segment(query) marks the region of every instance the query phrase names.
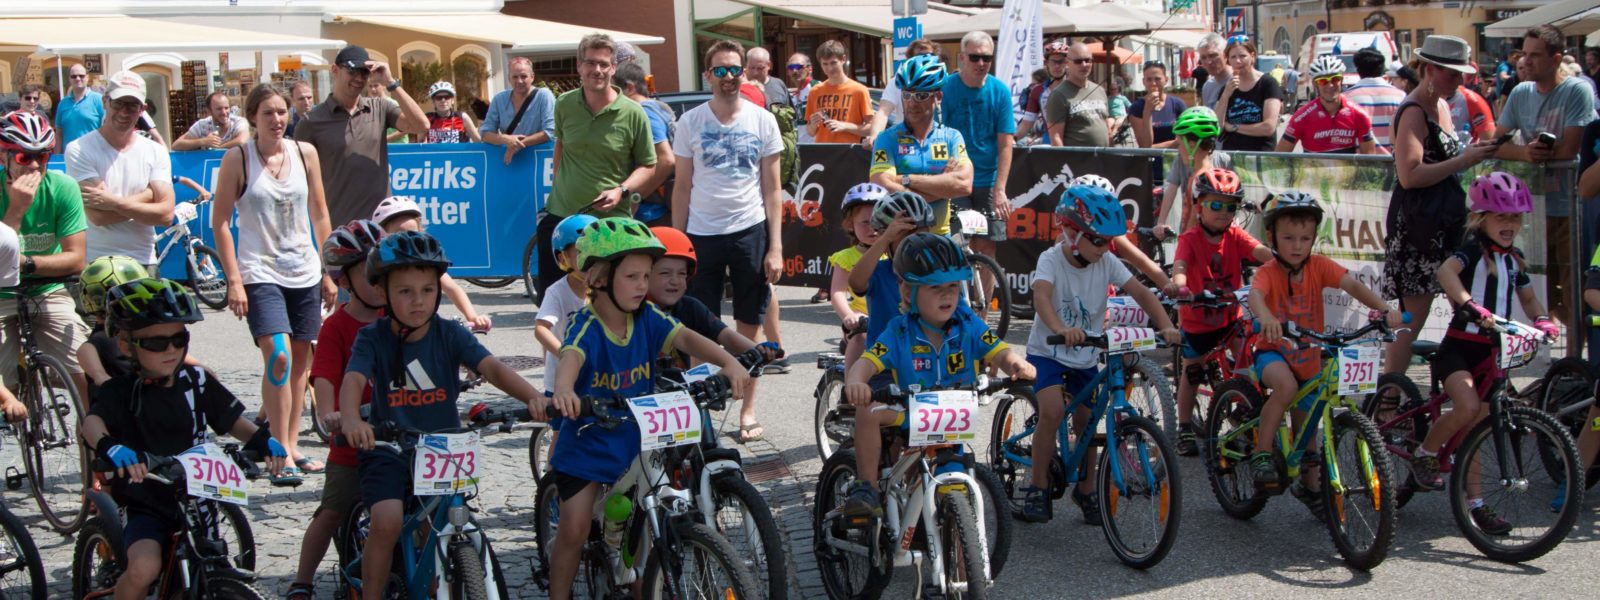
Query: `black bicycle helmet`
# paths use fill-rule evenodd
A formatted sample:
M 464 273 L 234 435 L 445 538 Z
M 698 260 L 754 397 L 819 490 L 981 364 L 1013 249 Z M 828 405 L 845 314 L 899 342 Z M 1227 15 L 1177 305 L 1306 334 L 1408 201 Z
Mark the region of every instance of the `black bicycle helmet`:
M 376 284 L 389 273 L 401 267 L 419 267 L 434 268 L 442 275 L 452 264 L 436 239 L 426 233 L 417 231 L 402 231 L 384 237 L 379 243 L 367 256 L 366 273 L 369 282 Z
M 895 219 L 902 215 L 910 215 L 919 227 L 932 227 L 936 220 L 931 207 L 921 195 L 910 191 L 898 191 L 890 194 L 879 201 L 874 209 L 871 222 L 874 230 L 881 233 L 886 230 Z
M 157 278 L 145 278 L 128 282 L 111 288 L 106 295 L 106 312 L 112 326 L 118 331 L 129 332 L 156 325 L 174 323 L 190 324 L 204 320 L 198 305 L 183 285 L 169 280 Z
M 365 260 L 372 249 L 387 235 L 375 222 L 358 218 L 334 230 L 323 244 L 322 251 L 322 260 L 332 274 Z
M 897 247 L 892 264 L 896 275 L 911 285 L 941 285 L 946 283 L 971 280 L 973 271 L 961 246 L 949 237 L 925 232 L 910 235 Z
M 1263 225 L 1268 234 L 1270 239 L 1277 220 L 1285 215 L 1309 215 L 1314 217 L 1318 226 L 1323 218 L 1324 212 L 1315 199 L 1308 193 L 1296 191 L 1289 191 L 1270 196 L 1264 204 L 1266 208 L 1263 214 Z

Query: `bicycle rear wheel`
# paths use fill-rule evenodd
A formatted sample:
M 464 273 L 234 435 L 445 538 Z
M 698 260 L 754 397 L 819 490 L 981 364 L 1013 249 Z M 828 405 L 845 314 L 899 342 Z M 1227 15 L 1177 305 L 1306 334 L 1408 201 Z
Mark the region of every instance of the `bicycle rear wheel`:
M 854 407 L 848 404 L 843 395 L 844 384 L 842 365 L 825 371 L 815 393 L 814 431 L 819 457 L 825 461 L 838 449 L 853 437 Z
M 1580 470 L 1575 443 L 1564 427 L 1547 414 L 1528 407 L 1503 405 L 1506 448 L 1496 448 L 1494 418 L 1486 419 L 1471 430 L 1456 451 L 1449 487 L 1452 514 L 1467 540 L 1488 558 L 1503 562 L 1524 562 L 1543 556 L 1567 537 L 1584 505 L 1583 474 Z M 1485 506 L 1509 522 L 1511 529 L 1500 536 L 1486 532 L 1471 517 L 1469 500 L 1470 486 L 1476 486 Z M 1552 511 L 1553 500 L 1563 499 L 1559 511 Z
M 530 237 L 525 247 L 522 259 L 522 279 L 525 287 L 525 291 L 533 306 L 540 306 L 542 298 L 542 294 L 539 285 L 539 276 L 537 272 L 539 263 L 537 253 L 537 234 Z
M 1586 361 L 1577 357 L 1565 357 L 1554 363 L 1542 378 L 1544 383 L 1540 396 L 1540 409 L 1552 415 L 1567 429 L 1575 440 L 1582 435 L 1589 410 L 1580 405 L 1594 397 L 1594 375 Z M 1600 460 L 1587 471 L 1585 478 L 1586 487 L 1593 488 L 1600 480 Z
M 81 529 L 75 542 L 70 575 L 72 584 L 73 598 L 82 598 L 93 592 L 113 589 L 122 572 L 125 560 L 121 524 L 114 515 L 98 516 L 88 521 Z
M 521 278 L 515 277 L 500 277 L 496 278 L 466 278 L 466 281 L 483 288 L 492 289 L 498 289 L 506 287 L 517 282 Z
M 339 543 L 345 554 L 342 558 L 340 584 L 346 590 L 348 598 L 362 598 L 362 583 L 358 580 L 360 576 L 360 558 L 364 549 L 370 527 L 370 512 L 364 504 L 357 503 L 345 517 L 345 524 L 340 530 L 341 534 Z M 406 585 L 402 576 L 398 573 L 399 561 L 394 561 L 384 595 L 385 600 L 401 600 L 407 597 Z
M 1021 460 L 1032 460 L 1032 437 L 1038 433 L 1030 431 L 1037 426 L 1038 417 L 1036 400 L 1030 391 L 1019 387 L 1013 390 L 1013 394 L 1002 399 L 998 405 L 993 420 L 989 456 L 990 464 L 995 475 L 1001 483 L 1006 505 L 1014 505 L 1021 488 L 1030 485 L 1030 466 Z
M 646 599 L 676 598 L 682 600 L 721 600 L 725 599 L 758 600 L 763 592 L 753 576 L 736 557 L 735 551 L 728 541 L 701 522 L 681 521 L 672 525 L 678 546 L 676 554 L 663 548 L 654 548 L 643 576 L 643 594 Z M 664 560 L 680 561 L 677 582 L 670 581 Z M 669 591 L 668 586 L 674 584 L 678 589 Z
M 973 270 L 973 276 L 966 289 L 967 297 L 973 311 L 984 318 L 986 322 L 997 337 L 1004 339 L 1007 334 L 1012 314 L 1012 301 L 1006 274 L 996 260 L 981 254 L 969 253 L 967 259 Z
M 553 452 L 557 430 L 550 427 L 541 426 L 535 428 L 530 437 L 528 450 L 530 467 L 534 482 L 540 481 L 545 473 L 549 472 L 550 458 Z
M 876 557 L 832 546 L 830 540 L 871 549 L 876 540 L 885 554 L 890 551 L 884 536 L 877 540 L 871 539 L 872 531 L 866 528 L 836 526 L 826 520 L 826 515 L 846 502 L 851 485 L 855 482 L 855 449 L 845 448 L 834 453 L 826 461 L 819 475 L 814 507 L 814 538 L 816 559 L 827 595 L 834 600 L 878 598 L 889 583 L 892 567 L 887 557 Z
M 248 582 L 230 578 L 212 577 L 206 581 L 206 598 L 214 600 L 266 600 L 267 596 Z
M 34 495 L 43 514 L 53 529 L 63 533 L 71 533 L 81 526 L 87 515 L 85 494 L 89 481 L 84 453 L 78 437 L 78 426 L 83 416 L 83 405 L 69 372 L 56 357 L 40 354 L 36 363 L 27 370 L 26 394 L 22 400 L 28 404 L 30 412 L 23 452 Z
M 1126 383 L 1125 393 L 1128 404 L 1158 427 L 1167 440 L 1176 439 L 1179 420 L 1172 383 L 1159 364 L 1147 357 L 1136 354 L 1124 355 Z
M 227 307 L 227 293 L 228 283 L 217 251 L 203 244 L 193 246 L 193 252 L 186 265 L 188 283 L 202 303 L 214 310 L 221 310 Z
M 1396 498 L 1390 491 L 1395 480 L 1390 456 L 1376 426 L 1363 415 L 1353 412 L 1343 412 L 1334 416 L 1330 434 L 1334 457 L 1326 458 L 1321 492 L 1323 499 L 1325 521 L 1337 549 L 1351 568 L 1365 571 L 1374 568 L 1383 562 L 1394 537 L 1395 528 Z M 1328 466 L 1336 467 L 1339 481 L 1333 484 L 1328 476 Z
M 1176 540 L 1181 512 L 1182 487 L 1175 451 L 1157 426 L 1147 418 L 1136 416 L 1120 420 L 1116 427 L 1115 446 L 1101 453 L 1097 487 L 1104 534 L 1113 551 L 1124 564 L 1139 569 L 1146 569 L 1160 563 L 1168 553 Z
M 1393 477 L 1388 488 L 1394 497 L 1396 510 L 1404 507 L 1414 496 L 1417 490 L 1411 485 L 1412 479 L 1409 461 L 1402 458 L 1413 455 L 1427 434 L 1429 424 L 1426 416 L 1421 415 L 1402 421 L 1396 421 L 1393 417 L 1422 404 L 1421 394 L 1412 380 L 1402 373 L 1387 373 L 1380 376 L 1375 391 L 1364 399 L 1361 412 L 1377 429 L 1390 455 L 1389 467 Z
M 47 583 L 39 552 L 33 539 L 20 519 L 4 507 L 0 507 L 0 526 L 4 531 L 4 539 L 0 541 L 0 598 L 30 598 L 34 600 L 45 600 Z

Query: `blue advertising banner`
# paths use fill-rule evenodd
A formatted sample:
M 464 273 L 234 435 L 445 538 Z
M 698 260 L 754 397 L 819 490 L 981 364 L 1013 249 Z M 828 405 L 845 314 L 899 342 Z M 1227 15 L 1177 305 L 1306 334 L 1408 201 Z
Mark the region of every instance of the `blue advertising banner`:
M 534 235 L 537 215 L 544 205 L 553 177 L 553 143 L 519 152 L 509 166 L 503 162 L 504 148 L 487 144 L 453 144 L 449 145 L 393 144 L 389 148 L 389 183 L 392 194 L 412 196 L 422 208 L 425 230 L 440 240 L 454 264 L 449 272 L 456 277 L 510 277 L 522 275 L 522 257 L 527 242 Z M 214 189 L 224 152 L 218 151 L 171 152 L 172 175 L 189 177 L 208 189 Z M 176 249 L 163 257 L 161 273 L 165 278 L 185 278 L 182 252 Z M 215 245 L 210 228 L 211 208 L 209 204 L 199 208 L 199 216 L 190 226 L 209 245 Z M 176 186 L 177 202 L 191 201 L 198 194 L 186 186 Z M 55 156 L 49 168 L 65 171 L 61 156 Z M 329 205 L 336 205 L 340 199 L 328 198 Z

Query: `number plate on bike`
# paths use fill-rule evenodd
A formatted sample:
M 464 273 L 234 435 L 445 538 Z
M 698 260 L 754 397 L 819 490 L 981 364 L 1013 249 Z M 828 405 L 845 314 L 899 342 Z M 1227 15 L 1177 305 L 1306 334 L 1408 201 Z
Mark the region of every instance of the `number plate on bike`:
M 628 407 L 639 428 L 641 439 L 641 451 L 649 451 L 662 448 L 691 444 L 700 442 L 702 429 L 700 411 L 686 392 L 675 392 L 628 399 Z
M 1531 362 L 1539 347 L 1541 334 L 1531 328 L 1523 329 L 1508 329 L 1507 333 L 1501 336 L 1502 346 L 1499 359 L 1499 368 L 1506 369 L 1519 367 Z
M 1156 330 L 1143 327 L 1110 327 L 1105 330 L 1105 336 L 1107 343 L 1106 352 L 1114 353 L 1138 352 L 1156 348 Z
M 947 390 L 943 391 L 916 393 L 910 401 L 909 427 L 910 431 L 909 444 L 913 446 L 921 446 L 975 441 L 977 425 L 975 419 L 978 409 L 977 395 L 971 390 Z
M 477 470 L 477 458 L 481 453 L 481 441 L 478 433 L 474 432 L 425 434 L 419 438 L 414 450 L 413 494 L 419 496 L 442 495 L 452 495 L 476 489 L 480 480 Z
M 174 218 L 177 223 L 187 223 L 195 220 L 198 216 L 197 208 L 194 204 L 186 202 L 176 204 L 174 208 Z
M 207 443 L 193 447 L 178 456 L 184 471 L 188 496 L 213 500 L 244 506 L 248 504 L 248 492 L 241 468 L 215 443 Z
M 1108 327 L 1127 326 L 1142 327 L 1148 324 L 1149 315 L 1133 298 L 1124 296 L 1114 296 L 1107 298 L 1107 312 L 1104 324 Z
M 987 216 L 975 210 L 965 210 L 957 212 L 957 217 L 961 226 L 961 233 L 968 235 L 985 236 L 989 235 L 989 220 Z
M 688 384 L 696 383 L 707 379 L 720 372 L 720 367 L 709 363 L 703 363 L 692 368 L 683 371 L 684 382 Z
M 1339 353 L 1339 379 L 1337 393 L 1342 396 L 1366 395 L 1375 391 L 1379 375 L 1379 362 L 1381 358 L 1381 349 L 1376 347 L 1360 347 L 1358 348 L 1340 348 Z

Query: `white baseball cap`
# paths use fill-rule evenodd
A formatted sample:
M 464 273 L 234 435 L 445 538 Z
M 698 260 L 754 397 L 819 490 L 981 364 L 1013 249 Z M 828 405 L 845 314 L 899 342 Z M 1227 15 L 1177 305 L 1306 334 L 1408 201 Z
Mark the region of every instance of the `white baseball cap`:
M 0 288 L 11 287 L 18 285 L 20 277 L 20 260 L 21 250 L 19 237 L 16 232 L 7 225 L 0 223 Z
M 131 71 L 124 70 L 116 73 L 109 78 L 106 96 L 113 101 L 125 97 L 132 97 L 148 104 L 146 84 L 141 76 Z

